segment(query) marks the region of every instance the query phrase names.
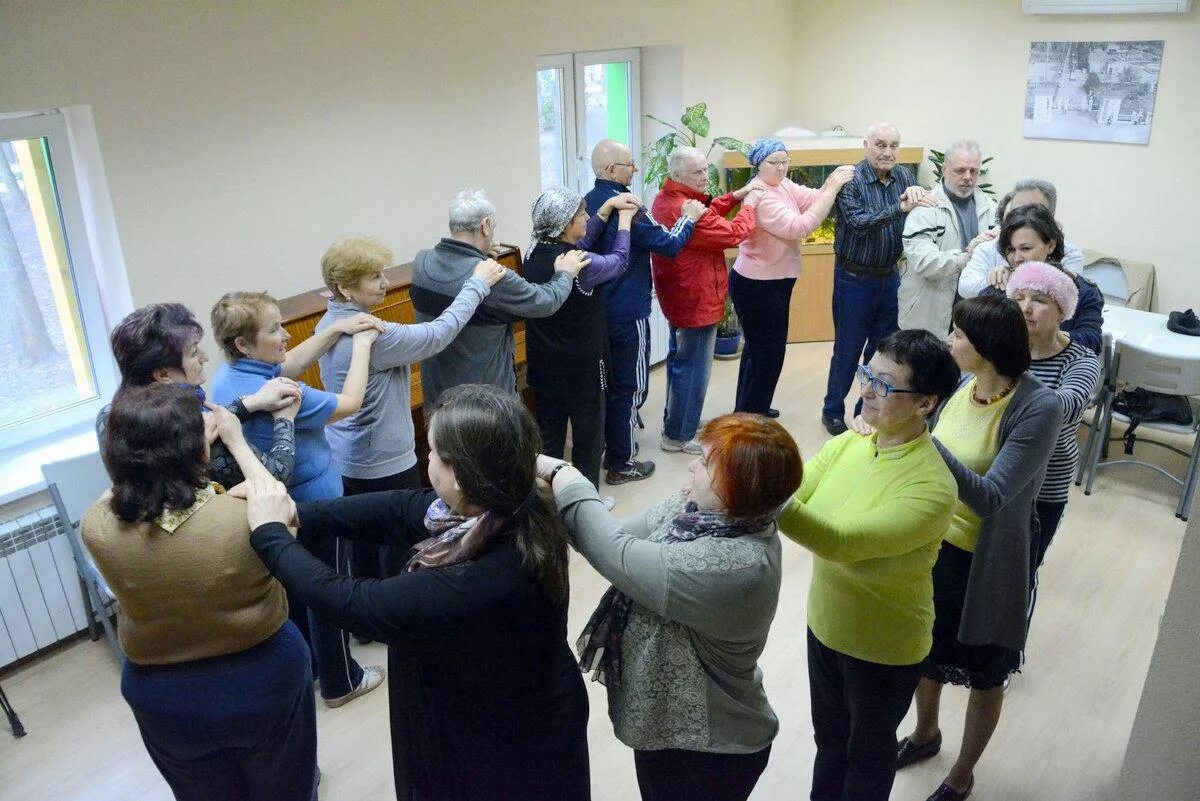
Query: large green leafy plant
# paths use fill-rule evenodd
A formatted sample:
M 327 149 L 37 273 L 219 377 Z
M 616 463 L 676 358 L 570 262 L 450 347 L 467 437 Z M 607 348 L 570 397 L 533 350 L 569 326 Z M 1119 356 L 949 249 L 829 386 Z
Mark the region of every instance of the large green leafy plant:
M 938 184 L 943 180 L 943 170 L 945 158 L 945 153 L 941 151 L 930 149 L 930 154 L 929 159 L 933 167 L 933 171 Z M 981 160 L 980 179 L 978 186 L 981 190 L 990 196 L 995 196 L 994 184 L 982 182 L 989 172 L 987 165 L 994 159 L 990 156 Z
M 709 135 L 710 127 L 706 102 L 701 102 L 686 108 L 680 120 L 680 127 L 652 115 L 645 115 L 650 119 L 670 129 L 644 149 L 643 157 L 646 172 L 644 180 L 646 185 L 660 188 L 668 175 L 668 160 L 670 153 L 678 147 L 698 147 L 698 142 Z M 743 141 L 730 137 L 714 137 L 705 153 L 706 160 L 715 146 L 748 154 L 749 146 Z M 708 193 L 715 196 L 719 190 L 719 171 L 711 161 L 708 165 Z

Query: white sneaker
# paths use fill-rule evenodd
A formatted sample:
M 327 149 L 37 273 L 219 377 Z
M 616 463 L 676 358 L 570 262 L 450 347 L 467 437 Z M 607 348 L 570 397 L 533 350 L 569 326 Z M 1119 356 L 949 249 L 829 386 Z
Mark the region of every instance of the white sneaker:
M 702 449 L 699 443 L 694 439 L 686 441 L 672 439 L 664 434 L 660 438 L 660 449 L 666 452 L 681 452 L 694 455 L 702 455 Z
M 330 708 L 338 708 L 378 687 L 384 680 L 387 671 L 381 666 L 365 666 L 363 670 L 363 676 L 358 686 L 350 692 L 340 697 L 331 699 L 324 699 L 325 705 Z
M 601 500 L 604 506 L 607 511 L 611 511 L 615 506 L 615 498 L 611 496 L 602 496 Z

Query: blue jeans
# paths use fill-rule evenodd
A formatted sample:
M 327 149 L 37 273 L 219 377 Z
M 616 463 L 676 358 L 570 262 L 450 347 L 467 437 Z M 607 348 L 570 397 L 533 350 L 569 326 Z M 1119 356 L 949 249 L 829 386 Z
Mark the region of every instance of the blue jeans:
M 865 364 L 873 357 L 878 342 L 898 329 L 898 290 L 900 281 L 898 273 L 894 270 L 886 277 L 872 277 L 859 275 L 838 267 L 835 272 L 832 306 L 835 337 L 822 413 L 823 417 L 842 419 L 845 413 L 844 399 L 853 381 L 855 371 L 860 361 Z M 855 406 L 855 415 L 861 409 L 861 402 Z
M 674 440 L 687 441 L 695 437 L 702 411 L 711 372 L 716 334 L 716 324 L 697 328 L 678 328 L 671 325 L 667 361 L 667 391 L 663 430 L 665 436 Z

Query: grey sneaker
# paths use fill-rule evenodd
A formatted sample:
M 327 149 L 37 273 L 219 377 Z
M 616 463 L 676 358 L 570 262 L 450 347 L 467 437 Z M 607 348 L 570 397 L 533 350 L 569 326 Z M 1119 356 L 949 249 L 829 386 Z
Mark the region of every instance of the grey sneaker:
M 610 485 L 618 485 L 634 481 L 642 480 L 649 477 L 654 473 L 655 465 L 653 461 L 643 461 L 632 460 L 618 468 L 606 470 L 605 482 Z
M 363 668 L 363 676 L 358 686 L 350 692 L 340 697 L 324 699 L 325 705 L 330 708 L 338 708 L 363 695 L 368 693 L 383 683 L 386 672 L 382 666 L 368 666 Z
M 660 449 L 665 452 L 681 452 L 694 455 L 702 455 L 702 449 L 699 443 L 694 439 L 686 441 L 673 439 L 664 434 L 660 438 Z

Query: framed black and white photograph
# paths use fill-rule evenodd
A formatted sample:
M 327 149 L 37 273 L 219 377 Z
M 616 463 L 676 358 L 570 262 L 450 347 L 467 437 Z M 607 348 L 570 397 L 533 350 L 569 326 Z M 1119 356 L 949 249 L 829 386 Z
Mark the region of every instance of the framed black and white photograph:
M 1157 41 L 1065 42 L 1032 42 L 1030 51 L 1023 133 L 1026 138 L 1075 140 L 1148 144 L 1165 42 Z

